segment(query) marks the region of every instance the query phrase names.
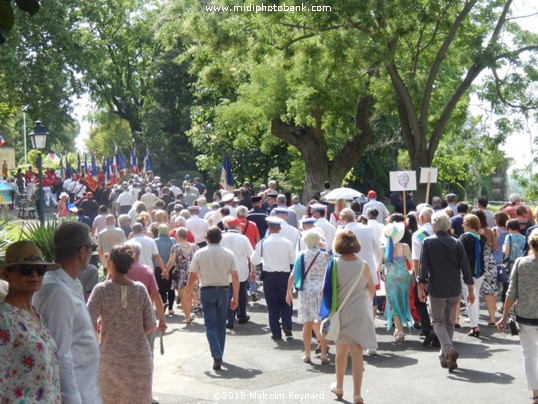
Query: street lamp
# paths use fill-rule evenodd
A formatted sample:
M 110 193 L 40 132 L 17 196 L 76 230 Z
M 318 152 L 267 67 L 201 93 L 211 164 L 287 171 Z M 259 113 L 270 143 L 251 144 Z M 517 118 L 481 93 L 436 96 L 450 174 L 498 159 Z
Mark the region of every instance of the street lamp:
M 45 219 L 44 208 L 43 181 L 42 158 L 41 150 L 45 148 L 47 137 L 49 133 L 46 127 L 42 123 L 41 121 L 37 120 L 29 135 L 33 148 L 40 151 L 37 158 L 38 172 L 39 185 L 38 194 L 38 208 L 39 218 L 41 226 L 44 226 Z

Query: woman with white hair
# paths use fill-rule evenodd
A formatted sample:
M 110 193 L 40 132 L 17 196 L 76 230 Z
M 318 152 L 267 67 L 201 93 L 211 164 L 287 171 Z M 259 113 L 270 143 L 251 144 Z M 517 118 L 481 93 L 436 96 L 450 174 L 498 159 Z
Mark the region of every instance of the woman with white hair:
M 303 323 L 303 340 L 305 352 L 303 360 L 306 363 L 311 363 L 311 348 L 312 330 L 317 339 L 321 344 L 321 364 L 329 364 L 331 360 L 327 357 L 328 345 L 326 340 L 322 338 L 320 334 L 319 309 L 321 303 L 323 283 L 327 263 L 329 258 L 328 254 L 321 250 L 321 234 L 313 228 L 303 233 L 303 239 L 308 249 L 301 252 L 298 256 L 295 262 L 294 268 L 289 277 L 287 290 L 286 301 L 291 306 L 293 301 L 292 291 L 293 285 L 298 292 L 299 307 L 298 312 L 299 321 Z

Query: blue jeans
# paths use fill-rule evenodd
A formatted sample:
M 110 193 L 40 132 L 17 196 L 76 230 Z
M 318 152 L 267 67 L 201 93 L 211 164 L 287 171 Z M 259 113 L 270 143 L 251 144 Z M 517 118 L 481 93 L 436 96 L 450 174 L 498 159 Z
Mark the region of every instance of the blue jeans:
M 264 292 L 268 310 L 269 322 L 270 329 L 273 337 L 277 338 L 281 338 L 282 335 L 279 320 L 282 322 L 282 328 L 291 330 L 292 326 L 292 308 L 286 301 L 287 284 L 289 276 L 289 272 L 271 272 L 266 274 L 265 278 L 263 282 Z
M 226 330 L 226 321 L 228 305 L 228 287 L 202 287 L 200 291 L 200 298 L 203 310 L 204 318 L 204 323 L 206 330 L 206 336 L 209 344 L 212 357 L 216 360 L 222 360 L 224 351 Z

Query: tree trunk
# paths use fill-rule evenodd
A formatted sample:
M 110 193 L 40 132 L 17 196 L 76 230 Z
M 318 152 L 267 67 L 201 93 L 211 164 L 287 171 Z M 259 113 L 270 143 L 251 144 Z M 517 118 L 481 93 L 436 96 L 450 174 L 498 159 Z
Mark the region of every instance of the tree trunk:
M 329 181 L 332 188 L 341 187 L 343 179 L 355 164 L 364 151 L 373 139 L 373 132 L 370 122 L 370 116 L 373 98 L 366 96 L 358 99 L 356 117 L 356 133 L 348 139 L 339 153 L 335 155 L 334 160 L 329 160 L 327 142 L 321 129 L 322 109 L 313 112 L 317 122 L 316 127 L 299 127 L 284 122 L 279 119 L 273 119 L 271 130 L 273 135 L 285 142 L 292 145 L 298 149 L 305 163 L 305 182 L 303 190 L 303 201 L 307 202 L 311 199 L 315 192 L 322 191 L 324 181 Z

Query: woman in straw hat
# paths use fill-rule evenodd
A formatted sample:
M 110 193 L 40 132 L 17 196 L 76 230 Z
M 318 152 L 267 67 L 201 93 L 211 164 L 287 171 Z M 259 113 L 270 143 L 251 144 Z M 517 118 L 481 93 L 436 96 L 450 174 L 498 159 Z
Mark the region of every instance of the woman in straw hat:
M 412 281 L 412 277 L 406 266 L 407 262 L 411 262 L 411 252 L 408 245 L 400 242 L 405 234 L 405 227 L 404 223 L 390 223 L 385 226 L 384 234 L 387 238 L 387 242 L 384 248 L 384 257 L 383 262 L 385 266 L 386 309 L 387 329 L 391 329 L 393 322 L 396 327 L 394 335 L 396 342 L 401 343 L 405 342 L 405 335 L 403 329 L 403 325 L 413 321 L 410 310 L 409 293 L 409 289 Z
M 0 303 L 0 359 L 3 369 L 0 375 L 0 402 L 34 402 L 61 403 L 59 372 L 56 343 L 38 314 L 32 306 L 32 297 L 41 287 L 46 270 L 59 269 L 59 265 L 45 262 L 40 251 L 33 241 L 25 240 L 13 243 L 6 249 L 5 263 L 0 266 L 0 277 L 8 283 L 9 289 L 4 301 Z

